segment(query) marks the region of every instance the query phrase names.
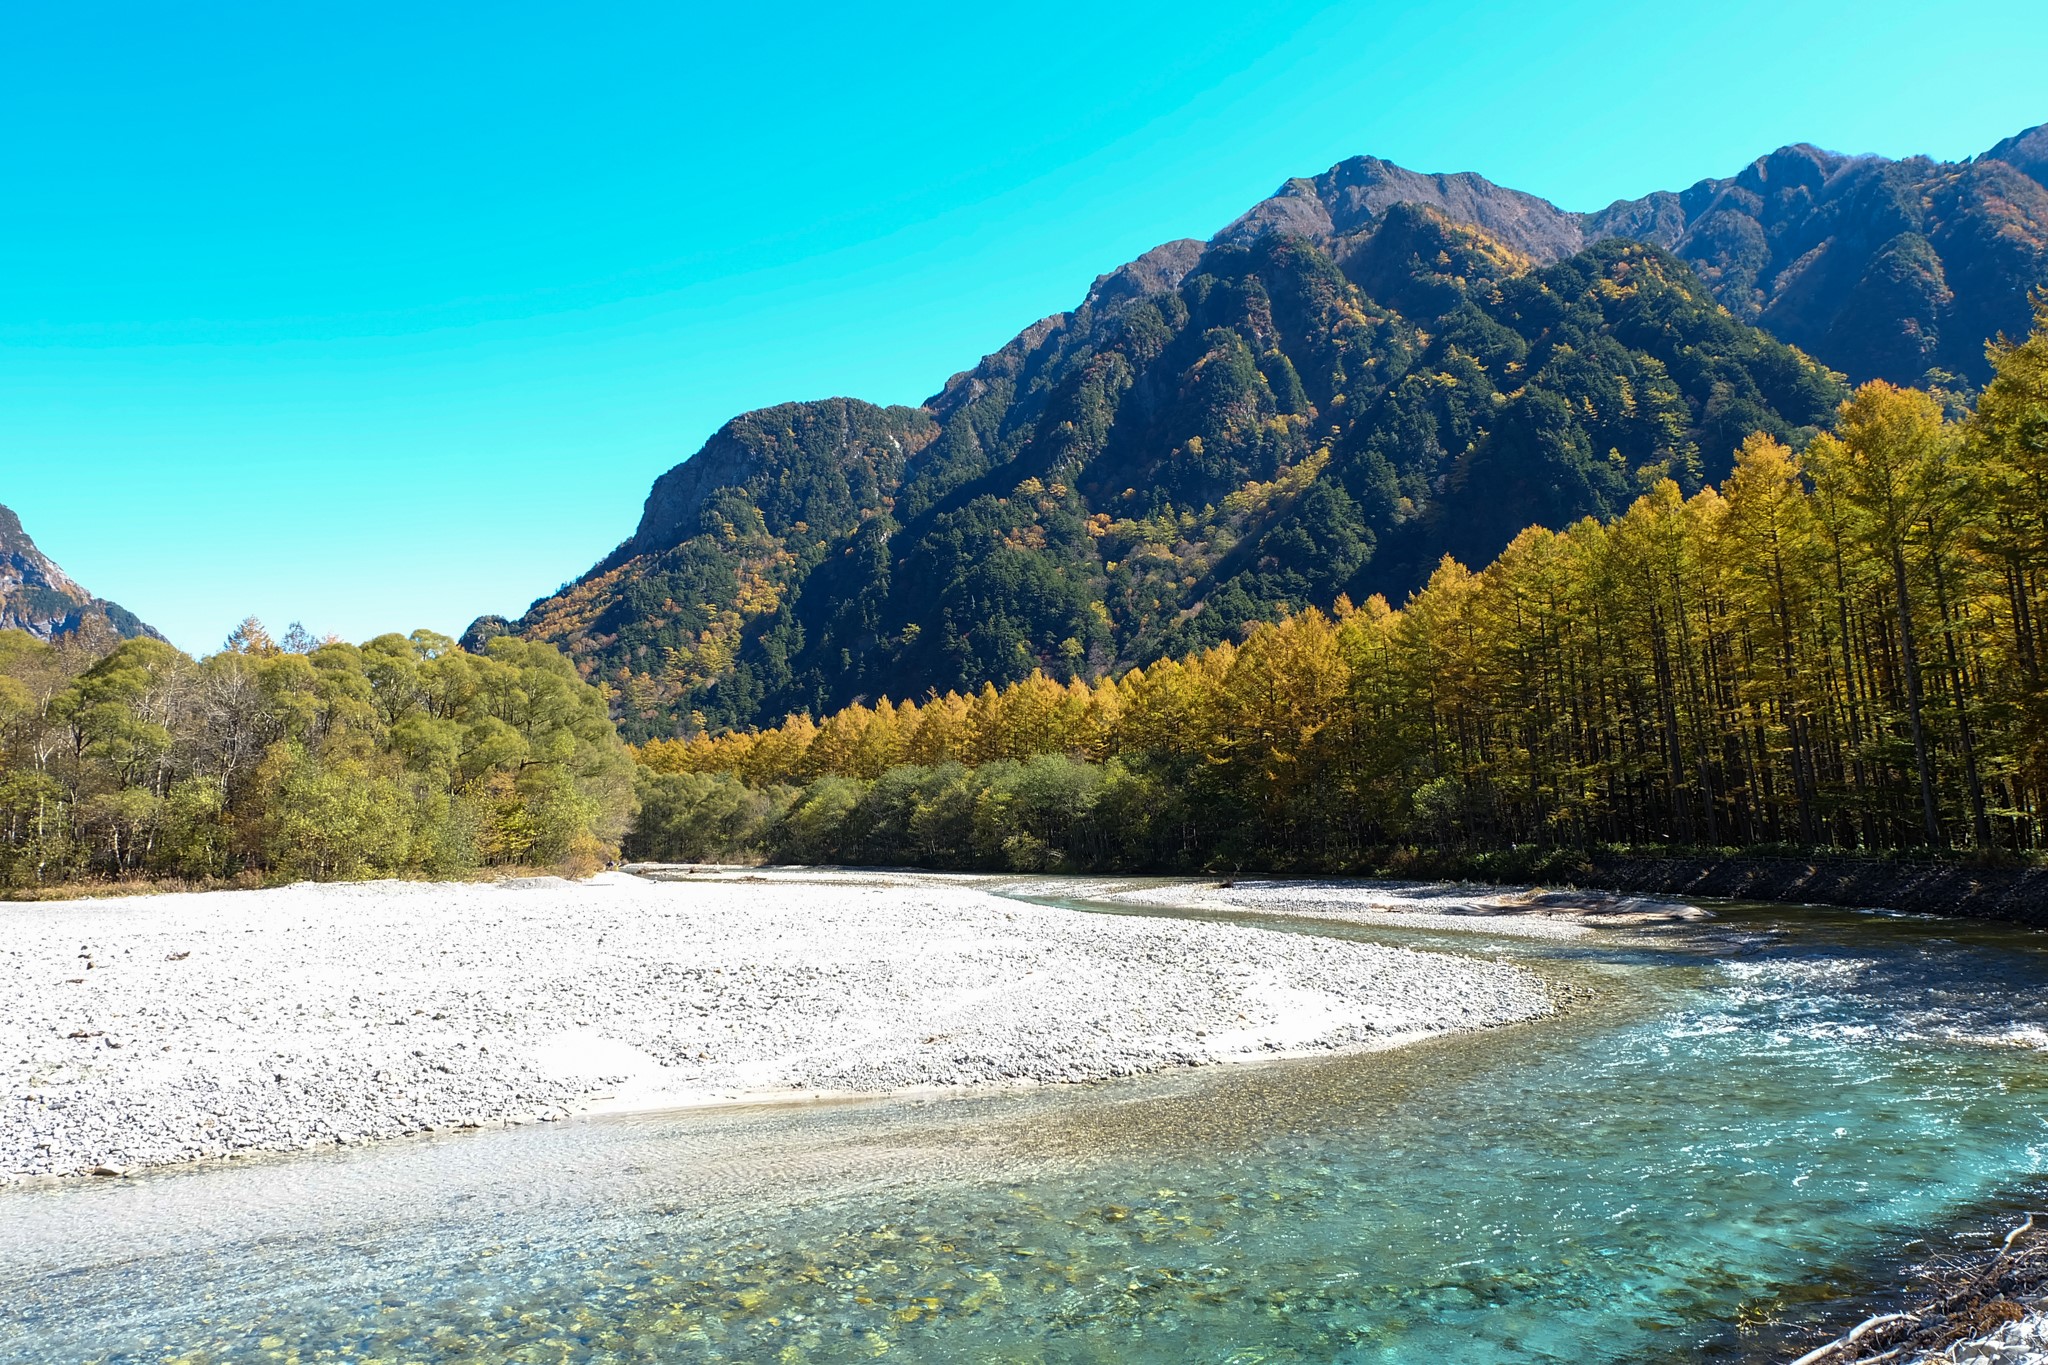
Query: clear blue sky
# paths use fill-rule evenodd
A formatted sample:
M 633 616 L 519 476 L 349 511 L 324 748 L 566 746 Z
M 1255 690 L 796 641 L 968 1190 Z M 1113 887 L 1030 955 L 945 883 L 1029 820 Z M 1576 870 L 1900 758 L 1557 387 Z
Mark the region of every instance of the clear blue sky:
M 734 413 L 771 402 L 838 394 L 914 403 L 1033 319 L 1076 303 L 1093 276 L 1170 237 L 1208 235 L 1287 178 L 1368 151 L 1423 171 L 1474 170 L 1577 210 L 1735 170 L 1758 154 L 1800 139 L 1843 151 L 1964 157 L 2048 116 L 2048 5 L 2013 4 L 1413 5 L 1035 3 L 1030 5 L 100 5 L 10 5 L 0 65 L 0 497 L 72 574 L 196 650 L 212 649 L 244 613 L 355 637 L 421 625 L 453 632 L 486 610 L 515 615 L 629 534 L 649 483 Z

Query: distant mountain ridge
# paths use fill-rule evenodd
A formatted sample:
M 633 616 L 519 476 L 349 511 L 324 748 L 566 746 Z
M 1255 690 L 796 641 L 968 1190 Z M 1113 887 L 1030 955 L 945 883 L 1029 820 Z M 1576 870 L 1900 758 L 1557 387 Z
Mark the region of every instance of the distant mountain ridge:
M 1077 308 L 1036 322 L 913 409 L 835 398 L 744 413 L 654 484 L 635 533 L 582 578 L 513 621 L 480 617 L 465 642 L 508 631 L 557 643 L 614 690 L 622 726 L 634 737 L 779 719 L 786 712 L 1048 674 L 1081 677 L 1206 645 L 1287 610 L 1417 587 L 1444 554 L 1483 564 L 1523 527 L 1613 515 L 1661 475 L 1689 491 L 1726 473 L 1735 444 L 1757 428 L 1796 442 L 1828 419 L 1850 380 L 1881 377 L 1965 393 L 1982 375 L 1984 338 L 2027 326 L 2026 291 L 2048 280 L 2048 189 L 2024 170 L 2042 139 L 2037 128 L 1966 164 L 1852 158 L 1795 145 L 1730 177 L 1577 215 L 1474 174 L 1423 175 L 1368 157 L 1287 184 L 1207 241 L 1172 241 L 1096 279 Z
M 84 590 L 37 548 L 12 510 L 0 504 L 0 629 L 20 629 L 45 640 L 80 630 L 90 622 L 101 622 L 122 638 L 163 637 L 128 610 Z
M 2003 161 L 2021 171 L 2037 182 L 2048 186 L 2048 124 L 2043 124 L 2003 140 L 1978 159 Z
M 1427 205 L 1546 265 L 1610 237 L 1661 245 L 1694 267 L 1724 307 L 1858 381 L 1879 377 L 1899 384 L 1978 385 L 1988 376 L 1983 343 L 2001 331 L 2020 333 L 2027 327 L 2026 290 L 2048 280 L 2048 124 L 2004 140 L 1978 158 L 1958 163 L 1835 154 L 1804 143 L 1783 147 L 1729 177 L 1617 203 L 1595 213 L 1573 213 L 1475 174 L 1421 175 L 1369 156 L 1347 160 L 1316 177 L 1291 180 L 1220 233 L 1218 242 L 1243 242 L 1272 231 L 1328 243 L 1362 230 L 1395 203 Z

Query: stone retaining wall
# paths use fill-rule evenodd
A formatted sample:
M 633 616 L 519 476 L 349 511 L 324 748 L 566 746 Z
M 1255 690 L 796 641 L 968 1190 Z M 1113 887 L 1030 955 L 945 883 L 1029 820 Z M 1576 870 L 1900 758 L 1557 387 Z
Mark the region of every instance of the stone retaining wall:
M 1631 857 L 1596 861 L 1582 884 L 1629 893 L 1813 903 L 1876 908 L 2005 921 L 2048 927 L 2048 868 L 1986 868 L 1947 864 L 1918 864 L 1866 859 L 1792 859 L 1737 857 L 1724 859 Z

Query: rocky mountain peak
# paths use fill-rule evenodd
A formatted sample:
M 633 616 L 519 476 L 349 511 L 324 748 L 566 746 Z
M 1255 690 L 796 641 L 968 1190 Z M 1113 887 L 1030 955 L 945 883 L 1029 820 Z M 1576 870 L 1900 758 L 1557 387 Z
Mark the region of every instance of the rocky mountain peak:
M 1158 246 L 1111 272 L 1097 277 L 1090 289 L 1084 306 L 1106 307 L 1122 301 L 1173 291 L 1194 270 L 1207 246 L 1196 239 L 1178 239 Z
M 1805 142 L 1781 146 L 1730 175 L 1576 214 L 1469 172 L 1425 175 L 1373 156 L 1352 157 L 1313 177 L 1294 178 L 1217 234 L 1216 243 L 1239 246 L 1269 235 L 1307 238 L 1346 261 L 1374 258 L 1361 244 L 1398 204 L 1420 206 L 1472 227 L 1537 265 L 1551 264 L 1601 241 L 1622 237 L 1664 247 L 1692 266 L 1723 306 L 1853 378 L 1964 388 L 1985 379 L 1984 339 L 1999 332 L 2025 331 L 2027 290 L 2048 281 L 2048 124 L 2006 139 L 1980 157 L 1960 163 L 1837 153 Z
M 1479 227 L 1511 249 L 1542 262 L 1556 261 L 1582 248 L 1586 238 L 1579 218 L 1536 196 L 1502 187 L 1473 172 L 1425 175 L 1376 157 L 1362 156 L 1344 160 L 1314 178 L 1294 178 L 1216 235 L 1218 244 L 1244 244 L 1270 233 L 1306 237 L 1320 243 L 1366 230 L 1395 203 L 1417 204 L 1437 209 L 1453 219 Z
M 96 597 L 83 589 L 37 547 L 14 511 L 0 504 L 0 629 L 21 629 L 44 640 L 78 631 L 92 621 L 102 622 L 123 638 L 142 636 L 161 638 L 158 633 L 118 604 Z

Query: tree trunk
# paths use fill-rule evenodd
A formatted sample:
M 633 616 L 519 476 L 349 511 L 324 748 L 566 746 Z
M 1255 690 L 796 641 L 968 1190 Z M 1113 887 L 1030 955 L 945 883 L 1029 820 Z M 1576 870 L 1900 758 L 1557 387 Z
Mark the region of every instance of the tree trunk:
M 1942 844 L 1934 790 L 1930 757 L 1922 715 L 1922 694 L 1918 659 L 1911 623 L 1906 564 L 1902 545 L 1893 547 L 1894 584 L 1901 637 L 1900 644 L 1907 695 L 1909 724 L 1914 747 L 1918 783 L 1925 831 L 1929 845 Z

